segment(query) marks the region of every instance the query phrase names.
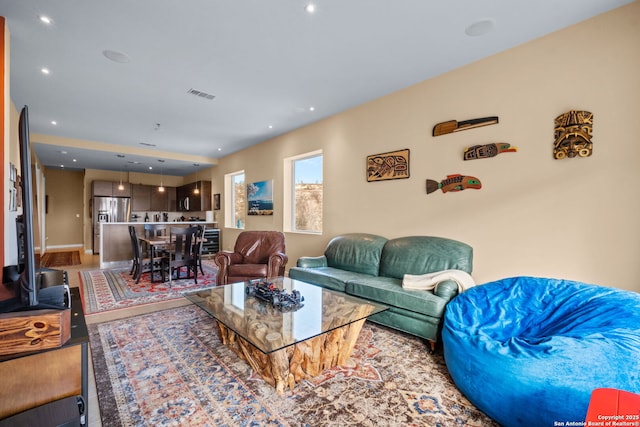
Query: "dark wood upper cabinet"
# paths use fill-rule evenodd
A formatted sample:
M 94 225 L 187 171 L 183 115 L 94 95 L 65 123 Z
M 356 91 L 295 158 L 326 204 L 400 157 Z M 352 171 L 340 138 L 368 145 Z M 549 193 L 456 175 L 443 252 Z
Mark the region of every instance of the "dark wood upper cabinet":
M 186 212 L 203 211 L 211 210 L 212 208 L 211 181 L 199 181 L 196 183 L 190 183 L 177 188 L 178 210 Z M 198 189 L 199 193 L 195 193 L 196 188 Z
M 140 184 L 132 184 L 131 187 L 132 196 L 131 205 L 131 210 L 135 212 L 144 211 L 151 211 L 151 186 Z
M 102 181 L 94 180 L 92 183 L 92 196 L 115 197 L 131 197 L 131 185 L 126 182 L 122 182 L 123 190 L 119 190 L 120 182 Z
M 168 211 L 168 199 L 167 186 L 164 192 L 160 192 L 157 186 L 150 186 L 150 211 Z

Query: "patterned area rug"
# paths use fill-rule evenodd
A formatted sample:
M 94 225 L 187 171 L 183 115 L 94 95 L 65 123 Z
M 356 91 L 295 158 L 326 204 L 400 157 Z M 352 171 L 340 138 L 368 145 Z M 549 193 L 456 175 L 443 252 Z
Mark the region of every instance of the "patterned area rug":
M 366 322 L 348 366 L 331 369 L 311 380 L 302 382 L 282 395 L 253 373 L 248 365 L 218 341 L 213 319 L 196 306 L 185 306 L 121 320 L 89 325 L 91 348 L 103 426 L 296 426 L 498 426 L 463 397 L 453 384 L 441 354 L 431 355 L 422 340 Z
M 48 252 L 43 255 L 40 260 L 40 265 L 43 267 L 55 267 L 77 265 L 81 265 L 81 260 L 79 251 L 66 251 L 64 252 Z
M 143 273 L 138 284 L 132 278 L 128 269 L 80 271 L 81 291 L 84 310 L 86 315 L 175 299 L 183 298 L 182 292 L 189 290 L 215 285 L 217 268 L 212 260 L 203 260 L 204 276 L 198 273 L 197 284 L 191 279 L 173 280 L 170 288 L 168 283 L 150 283 L 150 273 Z

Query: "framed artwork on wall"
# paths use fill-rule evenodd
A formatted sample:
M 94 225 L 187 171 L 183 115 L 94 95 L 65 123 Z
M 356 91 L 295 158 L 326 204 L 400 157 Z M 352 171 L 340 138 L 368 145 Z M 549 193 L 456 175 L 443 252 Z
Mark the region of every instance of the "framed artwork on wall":
M 409 178 L 409 148 L 391 152 L 372 155 L 367 157 L 367 182 L 377 181 Z
M 213 210 L 220 210 L 220 195 L 221 194 L 217 193 L 213 195 Z
M 273 215 L 273 180 L 268 180 L 252 183 L 247 185 L 248 215 Z

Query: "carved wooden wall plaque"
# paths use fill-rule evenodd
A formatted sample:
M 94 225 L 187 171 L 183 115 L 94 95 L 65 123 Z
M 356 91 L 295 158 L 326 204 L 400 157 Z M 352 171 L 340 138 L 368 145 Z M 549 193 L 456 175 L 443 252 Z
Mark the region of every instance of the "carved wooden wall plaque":
M 554 159 L 560 159 L 577 157 L 586 157 L 591 156 L 593 144 L 591 140 L 592 136 L 593 115 L 590 111 L 575 110 L 571 110 L 562 114 L 555 119 L 555 126 Z

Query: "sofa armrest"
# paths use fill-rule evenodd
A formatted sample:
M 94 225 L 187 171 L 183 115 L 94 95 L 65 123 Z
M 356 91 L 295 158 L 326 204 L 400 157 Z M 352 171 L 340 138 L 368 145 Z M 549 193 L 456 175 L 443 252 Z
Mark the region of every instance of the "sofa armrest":
M 434 290 L 434 294 L 448 301 L 454 298 L 458 293 L 458 285 L 455 281 L 451 280 L 446 280 L 437 284 Z
M 311 257 L 302 257 L 298 259 L 297 263 L 297 267 L 306 268 L 312 268 L 327 267 L 328 265 L 326 256 L 322 255 L 323 256 Z

